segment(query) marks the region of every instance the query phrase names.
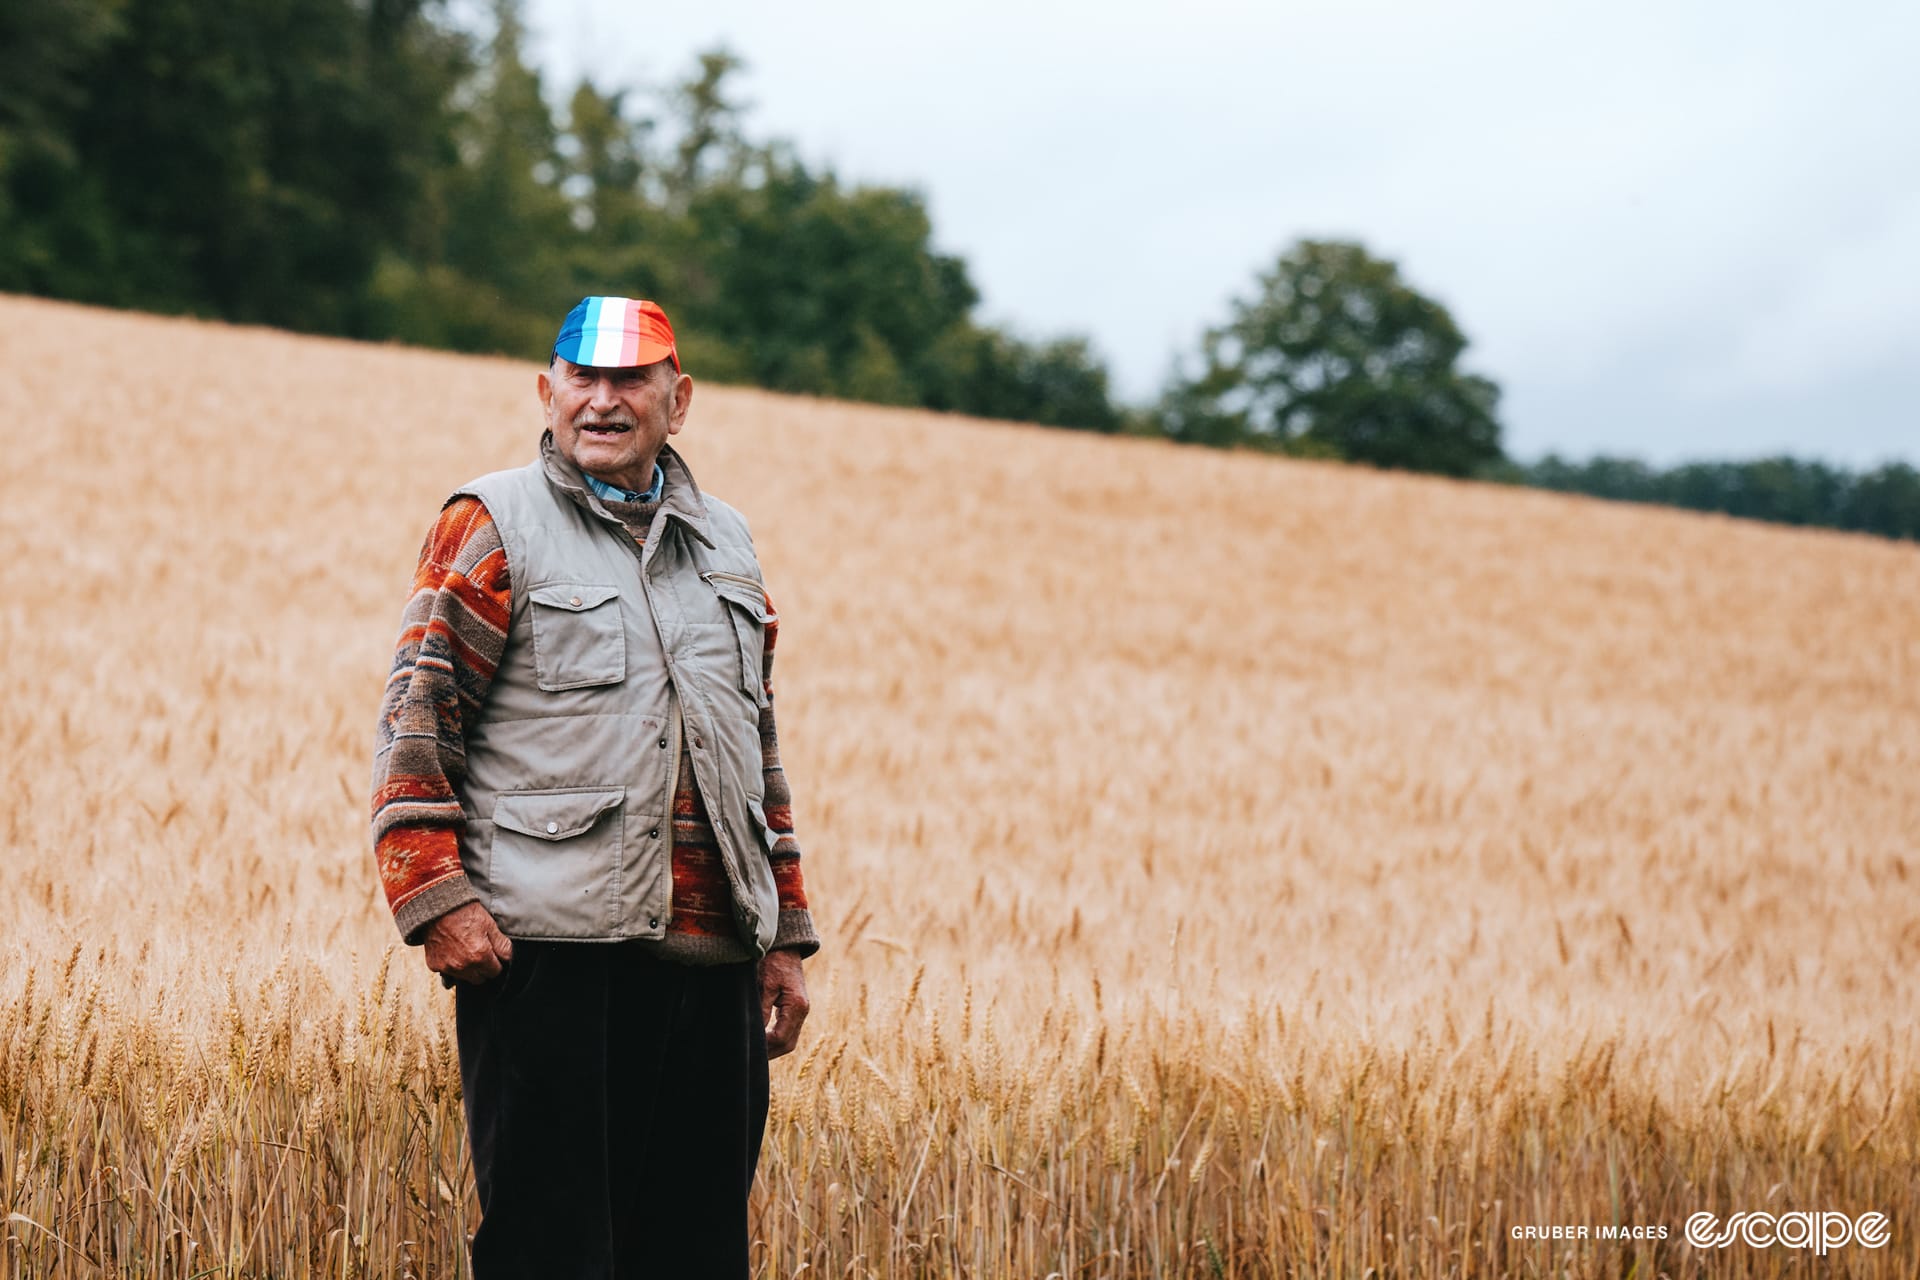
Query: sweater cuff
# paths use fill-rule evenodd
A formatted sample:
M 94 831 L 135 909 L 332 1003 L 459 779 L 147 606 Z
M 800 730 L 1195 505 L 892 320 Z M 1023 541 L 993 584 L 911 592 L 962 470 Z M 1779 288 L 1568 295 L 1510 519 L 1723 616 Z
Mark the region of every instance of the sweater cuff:
M 395 912 L 395 922 L 407 946 L 423 945 L 423 933 L 426 926 L 439 917 L 470 902 L 479 901 L 479 896 L 464 872 L 457 872 L 433 884 L 407 900 Z
M 809 957 L 820 949 L 821 941 L 814 927 L 809 910 L 802 909 L 784 909 L 780 911 L 775 937 L 768 950 L 794 950 L 803 958 Z

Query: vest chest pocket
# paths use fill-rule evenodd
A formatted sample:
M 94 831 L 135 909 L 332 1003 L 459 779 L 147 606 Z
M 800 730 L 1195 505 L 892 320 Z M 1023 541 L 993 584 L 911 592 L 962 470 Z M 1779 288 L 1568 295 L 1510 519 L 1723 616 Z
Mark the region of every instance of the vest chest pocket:
M 536 684 L 543 691 L 559 691 L 621 682 L 626 672 L 625 631 L 616 588 L 607 585 L 552 583 L 531 589 L 528 595 Z
M 704 571 L 700 576 L 713 588 L 724 604 L 734 632 L 739 655 L 739 689 L 757 707 L 765 707 L 768 703 L 764 678 L 764 662 L 766 629 L 770 620 L 764 588 L 752 578 L 718 571 Z

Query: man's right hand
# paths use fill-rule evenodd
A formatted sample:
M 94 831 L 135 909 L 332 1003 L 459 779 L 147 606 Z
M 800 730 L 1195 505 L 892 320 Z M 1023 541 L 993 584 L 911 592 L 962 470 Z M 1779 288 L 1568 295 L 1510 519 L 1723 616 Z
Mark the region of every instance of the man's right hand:
M 512 942 L 498 928 L 492 916 L 479 901 L 471 901 L 429 922 L 423 937 L 426 963 L 430 970 L 442 974 L 444 981 L 449 978 L 475 984 L 483 983 L 498 976 L 512 957 Z

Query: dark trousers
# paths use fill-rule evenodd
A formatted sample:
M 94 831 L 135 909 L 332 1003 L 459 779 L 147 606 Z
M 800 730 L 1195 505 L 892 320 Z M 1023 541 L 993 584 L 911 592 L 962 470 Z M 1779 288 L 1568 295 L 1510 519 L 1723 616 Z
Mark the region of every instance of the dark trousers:
M 471 1250 L 475 1280 L 705 1280 L 741 1280 L 749 1274 L 748 1200 L 768 1108 L 768 1068 L 755 965 L 685 966 L 658 960 L 632 944 L 516 942 L 506 974 L 483 986 L 460 985 L 456 994 L 456 1024 L 468 1135 L 482 1216 Z

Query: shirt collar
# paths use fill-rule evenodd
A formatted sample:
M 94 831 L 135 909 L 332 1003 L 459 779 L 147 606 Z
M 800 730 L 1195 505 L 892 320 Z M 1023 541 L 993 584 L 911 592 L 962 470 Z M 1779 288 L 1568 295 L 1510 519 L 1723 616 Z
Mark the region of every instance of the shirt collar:
M 665 477 L 661 464 L 655 462 L 651 487 L 643 492 L 631 491 L 603 481 L 589 473 L 581 472 L 586 482 L 603 500 L 631 503 L 643 503 L 657 501 L 661 495 Z
M 659 514 L 680 519 L 694 535 L 710 549 L 716 545 L 704 497 L 685 462 L 671 444 L 661 444 L 656 463 L 669 481 L 660 500 Z M 585 485 L 586 474 L 560 453 L 549 428 L 542 433 L 539 449 L 543 468 L 550 483 L 602 519 L 618 522 L 600 503 L 599 495 Z

